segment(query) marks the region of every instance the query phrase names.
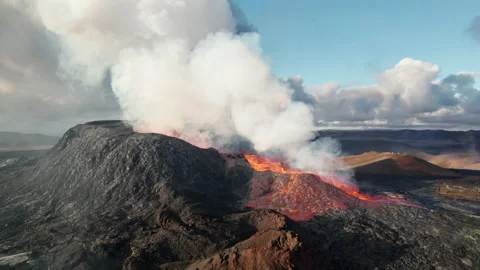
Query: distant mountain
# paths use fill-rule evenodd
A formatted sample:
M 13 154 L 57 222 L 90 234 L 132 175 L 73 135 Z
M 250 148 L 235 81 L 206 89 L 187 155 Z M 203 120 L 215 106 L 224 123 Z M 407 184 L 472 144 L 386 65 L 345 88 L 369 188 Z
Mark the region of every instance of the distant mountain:
M 339 141 L 342 147 L 343 152 L 347 155 L 356 155 L 370 151 L 383 152 L 396 152 L 414 155 L 418 155 L 424 158 L 423 153 L 435 155 L 458 153 L 474 153 L 480 151 L 480 131 L 456 131 L 434 130 L 322 130 L 317 132 L 315 139 L 326 137 L 330 137 Z
M 375 152 L 369 152 L 360 155 L 344 157 L 345 163 L 352 168 L 354 168 L 356 172 L 367 173 L 371 173 L 384 175 L 407 176 L 433 176 L 456 177 L 460 175 L 447 169 L 437 166 L 417 157 L 404 154 L 381 153 Z
M 59 137 L 51 136 L 40 134 L 27 134 L 12 132 L 4 132 L 0 131 L 0 151 L 6 151 L 10 150 L 14 151 L 19 150 L 32 150 L 49 148 L 58 142 Z

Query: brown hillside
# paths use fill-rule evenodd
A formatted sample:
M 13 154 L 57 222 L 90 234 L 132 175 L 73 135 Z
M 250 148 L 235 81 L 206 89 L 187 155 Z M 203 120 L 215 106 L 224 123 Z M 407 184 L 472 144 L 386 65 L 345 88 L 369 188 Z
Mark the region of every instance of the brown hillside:
M 437 166 L 417 157 L 404 154 L 370 152 L 359 155 L 344 157 L 345 164 L 357 172 L 392 175 L 415 176 L 431 176 L 454 177 L 459 176 L 458 174 L 450 170 Z
M 458 169 L 465 169 L 476 170 L 480 169 L 480 156 L 476 154 L 458 153 L 460 154 L 454 154 L 432 155 L 425 159 L 429 162 L 445 168 Z

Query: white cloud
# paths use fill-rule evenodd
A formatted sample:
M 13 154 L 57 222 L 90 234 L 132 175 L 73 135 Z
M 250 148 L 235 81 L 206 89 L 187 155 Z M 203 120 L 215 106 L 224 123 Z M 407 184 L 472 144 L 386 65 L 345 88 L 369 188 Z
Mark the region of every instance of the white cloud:
M 474 126 L 480 124 L 480 105 L 480 91 L 474 87 L 475 83 L 474 77 L 478 76 L 479 72 L 460 72 L 456 75 L 451 75 L 442 79 L 438 77 L 441 67 L 427 62 L 406 58 L 393 67 L 377 75 L 377 84 L 352 88 L 344 87 L 338 82 L 332 82 L 317 86 L 303 86 L 303 82 L 298 76 L 294 80 L 302 83 L 301 87 L 298 91 L 311 96 L 315 99 L 314 107 L 316 120 L 320 125 L 349 126 L 393 126 L 403 127 L 411 125 L 417 125 L 427 126 L 431 123 L 436 125 L 444 121 L 446 125 L 455 125 L 456 121 Z
M 291 96 L 296 93 L 288 84 L 273 76 L 270 65 L 263 59 L 259 33 L 246 31 L 253 29 L 241 15 L 235 15 L 228 0 L 42 0 L 21 1 L 14 1 L 16 8 L 31 17 L 23 16 L 16 11 L 18 18 L 28 19 L 29 27 L 38 32 L 50 33 L 41 44 L 54 45 L 48 53 L 32 52 L 39 56 L 49 55 L 45 64 L 29 60 L 19 65 L 22 73 L 9 68 L 24 82 L 35 83 L 39 91 L 25 85 L 15 85 L 16 89 L 21 89 L 23 100 L 17 100 L 17 104 L 37 103 L 37 118 L 52 118 L 63 113 L 67 107 L 73 107 L 72 116 L 86 116 L 85 108 L 100 111 L 108 105 L 98 101 L 99 89 L 112 90 L 122 110 L 123 117 L 132 124 L 137 131 L 175 134 L 195 144 L 200 136 L 203 145 L 221 148 L 224 143 L 232 144 L 241 138 L 250 142 L 256 151 L 268 153 L 280 153 L 287 161 L 301 168 L 322 171 L 328 169 L 330 157 L 336 156 L 336 149 L 327 142 L 312 148 L 309 140 L 313 137 L 314 121 L 313 112 L 305 100 L 301 102 Z M 20 44 L 32 44 L 32 34 L 28 34 Z M 27 47 L 23 51 L 15 49 L 18 54 L 33 51 Z M 65 90 L 65 82 L 71 83 L 70 92 Z M 25 68 L 33 68 L 31 75 L 26 75 Z M 20 95 L 16 93 L 10 99 L 18 99 Z M 52 108 L 45 109 L 43 104 L 49 104 Z M 17 117 L 22 111 L 14 111 Z

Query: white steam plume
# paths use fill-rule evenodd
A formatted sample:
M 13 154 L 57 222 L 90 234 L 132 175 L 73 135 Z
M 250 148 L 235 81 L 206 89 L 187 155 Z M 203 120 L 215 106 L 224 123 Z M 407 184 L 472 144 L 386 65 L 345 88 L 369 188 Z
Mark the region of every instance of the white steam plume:
M 314 118 L 311 110 L 306 104 L 291 100 L 293 90 L 273 76 L 269 64 L 262 58 L 258 33 L 235 34 L 236 24 L 230 4 L 227 0 L 33 0 L 31 1 L 12 1 L 18 5 L 27 3 L 36 10 L 35 16 L 52 32 L 60 37 L 63 54 L 62 70 L 66 77 L 81 78 L 85 82 L 93 86 L 101 82 L 106 71 L 111 70 L 111 85 L 123 110 L 126 119 L 140 132 L 177 133 L 191 140 L 198 140 L 201 134 L 205 144 L 219 148 L 240 136 L 249 139 L 256 151 L 280 153 L 298 168 L 322 171 L 330 169 L 338 151 L 331 142 L 313 147 L 308 143 L 314 129 Z

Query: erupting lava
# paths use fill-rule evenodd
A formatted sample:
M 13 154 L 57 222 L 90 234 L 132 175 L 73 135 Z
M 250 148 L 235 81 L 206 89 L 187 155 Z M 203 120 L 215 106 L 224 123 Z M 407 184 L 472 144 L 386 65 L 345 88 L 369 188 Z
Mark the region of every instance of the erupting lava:
M 334 175 L 320 175 L 316 173 L 302 171 L 291 169 L 285 164 L 265 158 L 254 155 L 247 154 L 245 157 L 253 169 L 260 172 L 270 171 L 279 175 L 274 176 L 274 179 L 264 179 L 257 177 L 252 180 L 251 200 L 246 205 L 253 208 L 262 208 L 275 209 L 280 211 L 291 218 L 298 221 L 307 221 L 317 214 L 324 211 L 334 209 L 346 209 L 358 204 L 369 205 L 380 203 L 390 203 L 408 205 L 413 205 L 402 199 L 383 196 L 373 196 L 360 193 L 359 189 L 356 185 L 341 177 Z
M 389 203 L 416 206 L 400 198 L 388 196 L 374 196 L 360 193 L 359 188 L 354 184 L 345 178 L 338 175 L 330 174 L 320 174 L 312 172 L 290 169 L 286 164 L 255 155 L 245 154 L 244 156 L 255 171 L 262 172 L 270 171 L 275 174 L 258 174 L 252 179 L 251 184 L 250 200 L 245 206 L 261 209 L 273 209 L 278 211 L 296 221 L 307 221 L 311 219 L 316 215 L 327 210 L 340 209 L 348 209 L 359 205 L 368 206 L 377 205 L 380 203 Z M 200 148 L 209 148 L 209 142 L 208 137 L 197 136 L 193 138 L 177 131 L 170 131 L 167 135 L 184 140 Z
M 327 175 L 319 176 L 318 174 L 311 172 L 305 172 L 288 168 L 288 166 L 280 162 L 275 161 L 265 158 L 254 155 L 245 155 L 247 160 L 255 171 L 271 171 L 275 173 L 293 175 L 300 175 L 307 174 L 316 175 L 319 179 L 336 187 L 351 195 L 356 197 L 362 200 L 372 200 L 373 197 L 360 193 L 358 187 L 349 181 L 338 176 Z

